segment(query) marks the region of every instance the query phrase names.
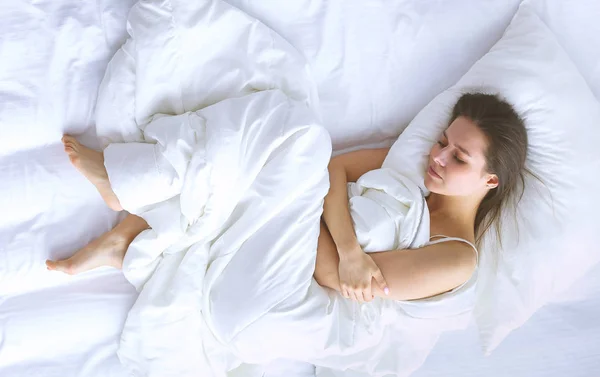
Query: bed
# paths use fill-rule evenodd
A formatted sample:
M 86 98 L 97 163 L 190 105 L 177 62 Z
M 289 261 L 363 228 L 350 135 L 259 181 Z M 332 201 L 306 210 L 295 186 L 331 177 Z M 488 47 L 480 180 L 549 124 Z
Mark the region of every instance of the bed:
M 133 1 L 111 0 L 15 1 L 1 3 L 0 66 L 0 197 L 0 363 L 0 376 L 127 376 L 116 355 L 120 332 L 137 293 L 118 270 L 100 269 L 75 277 L 46 272 L 44 259 L 66 257 L 114 225 L 120 216 L 107 209 L 94 188 L 70 165 L 59 140 L 63 133 L 77 134 L 86 145 L 99 146 L 94 127 L 94 110 L 97 92 L 109 59 L 126 39 L 126 18 Z M 475 1 L 400 1 L 372 0 L 360 2 L 337 0 L 326 1 L 227 0 L 231 4 L 258 19 L 282 35 L 306 57 L 317 80 L 325 127 L 330 131 L 336 153 L 363 147 L 389 145 L 421 108 L 435 96 L 458 80 L 500 37 L 520 3 L 516 0 Z M 596 320 L 600 311 L 600 266 L 596 266 L 588 275 L 534 315 L 525 325 L 511 334 L 490 357 L 482 356 L 474 324 L 464 331 L 445 333 L 416 376 L 590 376 L 600 369 L 600 327 Z M 593 0 L 574 2 L 536 1 L 540 15 L 569 54 L 600 102 L 600 50 L 592 47 L 600 45 L 600 6 Z M 313 376 L 311 365 L 283 363 L 268 366 L 265 376 Z

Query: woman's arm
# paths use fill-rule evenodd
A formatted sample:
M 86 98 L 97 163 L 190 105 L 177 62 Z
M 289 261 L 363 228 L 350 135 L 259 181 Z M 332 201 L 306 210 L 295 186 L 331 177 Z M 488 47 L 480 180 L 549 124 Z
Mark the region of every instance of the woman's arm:
M 410 300 L 430 297 L 453 289 L 467 281 L 471 276 L 476 265 L 476 254 L 472 247 L 459 241 L 450 241 L 427 246 L 417 249 L 407 249 L 370 253 L 369 255 L 379 267 L 389 286 L 391 292 L 387 296 L 375 283 L 372 288 L 373 295 L 394 300 Z
M 330 181 L 330 188 L 328 193 L 325 197 L 324 204 L 323 217 L 335 244 L 341 257 L 346 253 L 356 249 L 359 245 L 354 231 L 349 209 L 348 205 L 347 182 L 354 182 L 366 172 L 380 168 L 390 148 L 383 148 L 381 149 L 373 149 L 361 150 L 340 155 L 332 158 L 328 166 Z
M 469 279 L 474 269 L 476 262 L 476 256 L 473 249 L 469 246 L 460 242 L 453 241 L 432 245 L 417 249 L 394 250 L 368 254 L 374 261 L 380 269 L 387 282 L 390 289 L 389 295 L 385 294 L 373 280 L 372 285 L 372 291 L 373 295 L 388 299 L 399 300 L 411 300 L 425 298 L 451 290 Z M 337 291 L 341 291 L 338 270 L 331 265 L 339 263 L 339 258 L 335 252 L 333 242 L 326 228 L 322 225 L 317 258 L 317 268 L 315 272 L 315 278 L 319 284 Z
M 371 293 L 371 277 L 375 278 L 381 289 L 387 290 L 386 282 L 375 263 L 363 252 L 357 240 L 353 226 L 348 206 L 347 181 L 355 181 L 366 172 L 380 168 L 390 148 L 388 148 L 355 151 L 334 157 L 329 163 L 330 189 L 325 198 L 323 217 L 334 247 L 339 255 L 339 263 L 329 266 L 323 266 L 318 263 L 333 263 L 334 258 L 318 258 L 315 273 L 317 281 L 322 280 L 321 271 L 334 268 L 339 274 L 339 286 L 343 296 L 359 301 L 370 301 L 373 297 Z
M 314 277 L 319 285 L 333 289 L 341 293 L 338 265 L 339 267 L 339 257 L 336 246 L 322 218 L 320 224 L 320 231 L 318 239 L 317 253 Z
M 365 259 L 365 255 L 372 260 L 383 276 L 389 288 L 389 296 L 384 292 L 381 286 L 372 280 L 369 288 L 373 295 L 399 300 L 406 300 L 422 298 L 448 291 L 461 284 L 471 276 L 475 262 L 475 256 L 471 246 L 458 242 L 446 242 L 425 247 L 421 249 L 387 251 L 366 255 L 360 247 L 356 238 L 348 206 L 347 182 L 354 182 L 366 172 L 380 168 L 390 148 L 383 148 L 351 152 L 334 157 L 329 164 L 330 182 L 330 189 L 325 199 L 323 217 L 325 224 L 321 224 L 321 233 L 319 241 L 315 278 L 319 284 L 339 291 L 346 297 L 350 296 L 342 289 L 338 267 L 340 260 Z M 359 297 L 351 297 L 363 301 Z

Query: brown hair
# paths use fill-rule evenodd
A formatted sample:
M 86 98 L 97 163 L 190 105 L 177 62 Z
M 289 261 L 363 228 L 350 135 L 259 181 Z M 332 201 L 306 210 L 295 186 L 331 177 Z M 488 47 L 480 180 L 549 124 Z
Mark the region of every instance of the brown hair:
M 488 145 L 486 152 L 486 171 L 498 177 L 498 186 L 488 192 L 481 202 L 476 213 L 475 224 L 476 241 L 478 244 L 487 230 L 494 224 L 500 242 L 501 214 L 509 198 L 514 198 L 517 202 L 522 198 L 524 187 L 524 174 L 528 171 L 525 167 L 528 145 L 527 131 L 523 120 L 508 102 L 496 95 L 479 93 L 466 93 L 461 96 L 452 110 L 449 125 L 460 116 L 468 118 L 476 124 L 487 137 Z M 520 193 L 515 192 L 520 189 Z

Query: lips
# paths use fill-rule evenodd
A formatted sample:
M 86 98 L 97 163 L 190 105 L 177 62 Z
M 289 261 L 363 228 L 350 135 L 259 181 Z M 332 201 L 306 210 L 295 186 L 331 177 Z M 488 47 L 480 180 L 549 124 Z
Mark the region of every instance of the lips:
M 442 179 L 440 175 L 437 173 L 435 171 L 430 165 L 428 169 L 428 174 L 435 178 Z

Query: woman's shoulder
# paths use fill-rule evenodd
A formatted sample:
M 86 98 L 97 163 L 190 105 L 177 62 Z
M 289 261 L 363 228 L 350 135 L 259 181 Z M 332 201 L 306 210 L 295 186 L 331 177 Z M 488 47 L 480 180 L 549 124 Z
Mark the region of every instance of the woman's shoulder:
M 478 264 L 479 254 L 475 241 L 474 231 L 464 226 L 458 225 L 452 221 L 437 221 L 433 218 L 430 225 L 430 233 L 429 244 L 442 244 L 445 248 L 449 248 L 459 252 L 472 255 L 475 257 L 475 264 Z
M 432 218 L 430 221 L 430 238 L 441 238 L 443 237 L 448 238 L 459 239 L 469 242 L 467 243 L 475 244 L 475 235 L 473 230 L 467 227 L 454 224 L 453 221 L 448 220 L 446 221 L 440 221 Z

